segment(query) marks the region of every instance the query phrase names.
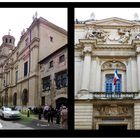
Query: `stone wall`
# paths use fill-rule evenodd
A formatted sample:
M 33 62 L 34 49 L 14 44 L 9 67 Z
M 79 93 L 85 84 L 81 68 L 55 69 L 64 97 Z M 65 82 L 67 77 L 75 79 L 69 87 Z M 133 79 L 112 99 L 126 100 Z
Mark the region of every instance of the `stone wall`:
M 136 130 L 140 130 L 140 103 L 135 103 L 134 106 L 134 129 Z
M 92 129 L 93 117 L 93 107 L 92 103 L 87 102 L 89 103 L 81 102 L 83 103 L 79 102 L 76 102 L 75 105 L 75 129 Z

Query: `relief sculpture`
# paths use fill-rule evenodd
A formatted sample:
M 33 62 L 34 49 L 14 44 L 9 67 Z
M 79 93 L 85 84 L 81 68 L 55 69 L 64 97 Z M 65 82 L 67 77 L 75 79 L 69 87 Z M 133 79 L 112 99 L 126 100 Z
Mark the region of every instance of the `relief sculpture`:
M 106 40 L 108 36 L 108 34 L 106 33 L 109 33 L 103 30 L 90 30 L 92 31 L 88 31 L 86 35 L 86 38 L 89 39 L 98 39 L 99 42 L 106 42 Z
M 127 107 L 119 106 L 114 107 L 110 106 L 100 106 L 102 107 L 98 107 L 97 110 L 99 113 L 98 114 L 102 115 L 106 115 L 110 116 L 113 115 L 111 116 L 120 115 L 126 115 L 130 112 L 128 112 L 128 108 Z

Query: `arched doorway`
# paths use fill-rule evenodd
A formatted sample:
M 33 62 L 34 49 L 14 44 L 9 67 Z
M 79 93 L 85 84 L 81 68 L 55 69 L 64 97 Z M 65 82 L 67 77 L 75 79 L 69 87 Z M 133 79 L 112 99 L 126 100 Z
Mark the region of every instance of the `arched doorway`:
M 13 105 L 16 106 L 17 104 L 17 93 L 14 93 L 13 98 Z
M 60 108 L 62 104 L 66 106 L 68 106 L 67 99 L 68 98 L 61 97 L 60 99 L 59 97 L 56 101 L 56 108 L 60 109 L 58 108 Z
M 28 102 L 28 90 L 26 89 L 24 89 L 22 95 L 22 105 L 25 105 L 26 106 Z

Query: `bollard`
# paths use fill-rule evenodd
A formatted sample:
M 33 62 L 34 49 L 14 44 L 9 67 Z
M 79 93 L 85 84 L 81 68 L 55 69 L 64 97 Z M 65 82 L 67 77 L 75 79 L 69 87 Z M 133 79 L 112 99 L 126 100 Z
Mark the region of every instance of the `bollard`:
M 27 113 L 27 117 L 30 117 L 30 110 L 28 109 Z

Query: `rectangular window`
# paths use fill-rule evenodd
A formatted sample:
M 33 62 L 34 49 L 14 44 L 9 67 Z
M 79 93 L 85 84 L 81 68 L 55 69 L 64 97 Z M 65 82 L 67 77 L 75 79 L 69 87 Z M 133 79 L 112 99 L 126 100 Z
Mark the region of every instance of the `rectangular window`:
M 17 84 L 18 78 L 18 71 L 16 71 L 16 80 L 15 80 Z
M 68 80 L 67 71 L 65 70 L 66 71 L 62 71 L 60 72 L 55 74 L 55 80 L 57 89 L 59 89 L 63 87 L 66 87 L 68 84 Z
M 43 78 L 42 79 L 42 83 L 43 89 L 44 91 L 49 90 L 50 90 L 51 83 L 50 76 L 48 76 Z
M 49 68 L 52 68 L 53 66 L 53 61 L 50 61 L 49 66 Z
M 63 55 L 59 57 L 59 63 L 61 63 L 65 61 L 65 55 Z
M 28 61 L 24 63 L 24 76 L 27 76 L 28 70 Z
M 54 37 L 50 36 L 50 42 L 53 42 L 53 38 Z
M 25 41 L 25 47 L 27 47 L 29 42 L 28 37 Z

